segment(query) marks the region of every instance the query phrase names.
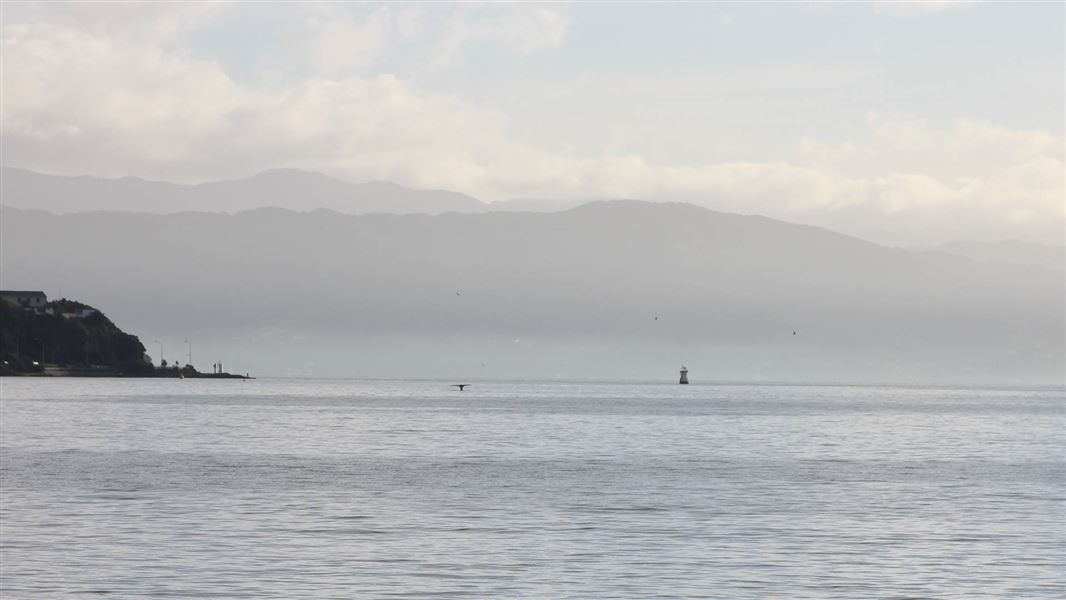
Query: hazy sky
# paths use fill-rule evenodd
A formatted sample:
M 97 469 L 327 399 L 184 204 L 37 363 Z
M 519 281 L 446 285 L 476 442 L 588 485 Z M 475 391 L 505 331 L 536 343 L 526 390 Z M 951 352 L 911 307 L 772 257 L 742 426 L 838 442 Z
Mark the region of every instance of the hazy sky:
M 698 201 L 711 207 L 819 224 L 893 243 L 1013 238 L 1062 243 L 1065 220 L 1064 115 L 1066 108 L 1066 5 L 1059 3 L 519 4 L 327 4 L 263 3 L 44 4 L 4 2 L 3 11 L 2 163 L 55 174 L 132 175 L 187 183 L 244 176 L 272 167 L 301 167 L 359 181 L 378 179 L 465 192 L 487 201 L 518 197 L 621 197 Z

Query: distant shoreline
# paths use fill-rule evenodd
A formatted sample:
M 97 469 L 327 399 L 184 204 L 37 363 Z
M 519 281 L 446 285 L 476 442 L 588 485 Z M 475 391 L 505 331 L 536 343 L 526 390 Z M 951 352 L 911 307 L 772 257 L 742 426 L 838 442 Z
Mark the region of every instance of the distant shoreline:
M 153 372 L 137 373 L 130 373 L 107 369 L 70 368 L 62 367 L 54 367 L 48 366 L 43 372 L 35 373 L 14 373 L 0 374 L 0 376 L 11 377 L 71 377 L 94 378 L 104 377 L 119 378 L 140 378 L 201 379 L 256 379 L 248 375 L 242 375 L 230 373 L 214 373 L 182 372 L 174 370 L 157 370 Z

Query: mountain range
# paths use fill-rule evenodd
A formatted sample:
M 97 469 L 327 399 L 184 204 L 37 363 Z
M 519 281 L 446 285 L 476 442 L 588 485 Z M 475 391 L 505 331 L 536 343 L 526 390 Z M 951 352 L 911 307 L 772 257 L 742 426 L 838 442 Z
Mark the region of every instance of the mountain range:
M 46 210 L 58 214 L 92 211 L 148 212 L 162 214 L 191 211 L 232 213 L 266 207 L 285 208 L 298 211 L 326 209 L 345 214 L 440 214 L 446 212 L 471 213 L 493 211 L 549 212 L 572 208 L 594 199 L 548 199 L 520 198 L 487 203 L 467 195 L 451 191 L 414 189 L 389 182 L 354 183 L 320 173 L 291 168 L 267 170 L 248 177 L 190 185 L 148 180 L 136 177 L 109 178 L 49 175 L 12 167 L 1 167 L 0 172 L 0 195 L 5 205 L 18 208 Z
M 48 175 L 14 167 L 1 167 L 0 172 L 0 204 L 17 208 L 43 210 L 58 214 L 94 211 L 145 212 L 163 214 L 182 212 L 218 212 L 227 214 L 267 207 L 303 211 L 325 209 L 344 214 L 423 214 L 501 212 L 553 212 L 571 209 L 598 199 L 553 199 L 519 198 L 486 203 L 467 195 L 451 191 L 414 189 L 389 182 L 353 183 L 320 173 L 296 169 L 273 169 L 243 178 L 188 185 L 126 177 L 112 179 L 88 176 L 66 176 Z M 918 251 L 932 249 L 978 260 L 1066 269 L 1066 247 L 1009 240 L 994 242 L 954 241 L 931 248 L 914 248 Z
M 301 212 L 269 207 L 232 214 L 99 212 L 59 214 L 3 206 L 3 286 L 69 294 L 106 310 L 123 328 L 149 340 L 191 340 L 238 371 L 295 375 L 672 378 L 680 364 L 689 365 L 695 379 L 741 380 L 1061 383 L 1064 378 L 1064 282 L 1061 270 L 973 259 L 944 252 L 888 248 L 822 229 L 760 217 L 721 213 L 692 205 L 602 200 L 564 211 L 349 215 L 323 209 Z
M 274 207 L 298 210 L 328 209 L 346 214 L 383 213 L 405 214 L 410 213 L 478 212 L 484 210 L 486 204 L 467 195 L 443 190 L 417 190 L 386 182 L 352 183 L 319 173 L 294 169 L 273 169 L 245 178 L 190 185 L 153 181 L 132 177 L 112 179 L 84 176 L 55 176 L 4 166 L 0 180 L 0 193 L 4 205 L 20 208 L 45 210 L 59 214 L 89 211 L 122 211 L 166 214 L 191 211 L 232 213 L 264 207 Z

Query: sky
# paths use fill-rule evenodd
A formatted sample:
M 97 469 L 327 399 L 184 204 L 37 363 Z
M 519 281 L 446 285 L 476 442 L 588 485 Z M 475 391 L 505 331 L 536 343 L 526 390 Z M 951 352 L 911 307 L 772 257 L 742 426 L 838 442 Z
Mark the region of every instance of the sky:
M 929 245 L 963 239 L 1063 243 L 1066 236 L 1066 178 L 1063 165 L 1066 108 L 1066 3 L 557 3 L 529 4 L 327 3 L 4 3 L 2 13 L 0 163 L 52 174 L 138 177 L 187 183 L 248 176 L 270 168 L 303 168 L 355 181 L 387 180 L 409 186 L 459 191 L 488 202 L 516 198 L 631 198 L 695 202 L 711 208 L 817 225 L 893 245 Z

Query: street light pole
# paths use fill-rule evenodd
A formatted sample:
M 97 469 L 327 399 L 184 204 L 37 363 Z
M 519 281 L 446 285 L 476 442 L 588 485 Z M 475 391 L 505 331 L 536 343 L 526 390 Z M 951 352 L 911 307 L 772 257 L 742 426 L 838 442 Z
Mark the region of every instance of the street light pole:
M 159 355 L 160 363 L 161 368 L 163 364 L 163 347 L 162 342 L 158 340 L 154 340 L 155 343 L 159 344 L 160 351 Z
M 184 342 L 188 344 L 188 365 L 192 367 L 192 346 L 190 341 L 188 340 L 184 340 L 186 341 Z

